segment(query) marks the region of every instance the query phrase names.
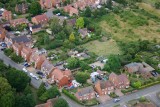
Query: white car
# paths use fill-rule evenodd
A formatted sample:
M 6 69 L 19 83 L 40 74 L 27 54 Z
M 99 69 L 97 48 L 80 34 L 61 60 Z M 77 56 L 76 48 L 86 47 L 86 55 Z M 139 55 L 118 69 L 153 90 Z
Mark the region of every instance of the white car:
M 22 70 L 27 73 L 28 72 L 26 68 L 23 68 Z
M 95 96 L 98 98 L 99 97 L 98 93 L 95 93 Z
M 39 80 L 39 78 L 37 76 L 33 77 L 37 80 Z

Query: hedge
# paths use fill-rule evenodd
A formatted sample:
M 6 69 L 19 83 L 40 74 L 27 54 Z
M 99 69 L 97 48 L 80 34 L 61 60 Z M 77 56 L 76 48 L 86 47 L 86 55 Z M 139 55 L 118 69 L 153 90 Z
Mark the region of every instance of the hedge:
M 62 93 L 63 93 L 71 99 L 82 105 L 83 105 L 76 97 L 65 89 L 62 89 Z
M 144 85 L 138 88 L 139 90 L 145 88 L 155 85 L 160 83 L 160 81 L 157 81 L 146 85 Z

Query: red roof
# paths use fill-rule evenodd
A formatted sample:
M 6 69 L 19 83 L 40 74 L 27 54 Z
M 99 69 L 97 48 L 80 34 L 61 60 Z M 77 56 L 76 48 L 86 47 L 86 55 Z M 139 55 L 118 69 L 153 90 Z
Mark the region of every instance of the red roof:
M 38 15 L 34 17 L 38 22 L 48 21 L 48 19 L 46 15 L 47 14 L 41 14 L 43 15 Z

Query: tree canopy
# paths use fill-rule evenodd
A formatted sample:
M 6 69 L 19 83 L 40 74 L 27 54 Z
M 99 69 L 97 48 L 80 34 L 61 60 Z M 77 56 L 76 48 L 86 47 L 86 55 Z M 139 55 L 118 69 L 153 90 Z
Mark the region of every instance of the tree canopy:
M 41 13 L 42 12 L 40 4 L 36 1 L 33 1 L 30 6 L 29 8 L 29 12 L 33 15 L 37 15 Z
M 86 83 L 88 78 L 89 78 L 89 75 L 87 73 L 83 72 L 78 72 L 75 77 L 76 81 L 83 84 Z
M 11 85 L 11 86 L 15 88 L 17 92 L 22 92 L 26 87 L 30 81 L 30 78 L 27 76 L 28 75 L 23 72 L 12 68 L 13 69 L 11 69 L 7 72 L 6 77 L 8 81 Z
M 0 107 L 13 107 L 14 103 L 15 103 L 15 99 L 14 94 L 12 91 L 12 89 L 10 85 L 6 79 L 2 77 L 0 77 Z
M 83 17 L 79 17 L 76 21 L 76 25 L 78 29 L 83 28 L 84 28 L 84 21 Z
M 67 102 L 67 101 L 62 98 L 60 98 L 55 102 L 54 107 L 69 107 L 69 106 Z

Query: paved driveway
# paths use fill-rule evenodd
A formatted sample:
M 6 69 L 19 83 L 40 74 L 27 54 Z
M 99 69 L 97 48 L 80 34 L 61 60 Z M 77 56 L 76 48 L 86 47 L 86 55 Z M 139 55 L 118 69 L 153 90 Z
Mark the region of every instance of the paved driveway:
M 124 95 L 121 91 L 120 89 L 116 89 L 115 92 L 115 94 L 119 96 L 123 96 Z
M 100 103 L 104 103 L 109 100 L 111 100 L 110 96 L 108 95 L 105 95 L 101 96 L 98 98 L 97 99 Z

